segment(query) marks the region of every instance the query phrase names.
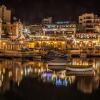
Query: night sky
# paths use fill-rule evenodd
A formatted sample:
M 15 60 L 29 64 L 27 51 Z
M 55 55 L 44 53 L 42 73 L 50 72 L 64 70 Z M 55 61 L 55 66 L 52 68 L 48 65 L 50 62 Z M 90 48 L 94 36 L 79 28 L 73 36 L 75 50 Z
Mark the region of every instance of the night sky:
M 0 4 L 5 4 L 8 8 L 12 10 L 12 12 L 13 16 L 17 16 L 16 17 L 21 19 L 24 23 L 36 23 L 40 22 L 42 18 L 46 17 L 51 16 L 55 19 L 53 20 L 60 20 L 58 21 L 64 20 L 68 20 L 77 21 L 79 15 L 80 15 L 85 12 L 93 12 L 99 15 L 100 15 L 100 0 L 0 0 Z

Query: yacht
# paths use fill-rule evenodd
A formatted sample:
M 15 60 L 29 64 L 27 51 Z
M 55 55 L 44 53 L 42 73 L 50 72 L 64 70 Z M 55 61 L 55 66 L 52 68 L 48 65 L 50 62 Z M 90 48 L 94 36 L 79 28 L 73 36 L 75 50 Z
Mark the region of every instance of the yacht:
M 67 62 L 65 59 L 57 58 L 53 59 L 55 60 L 48 61 L 48 68 L 51 69 L 55 69 L 64 70 L 66 68 Z
M 68 71 L 80 72 L 93 71 L 95 69 L 91 66 L 93 65 L 69 65 L 71 66 L 67 66 L 66 69 Z

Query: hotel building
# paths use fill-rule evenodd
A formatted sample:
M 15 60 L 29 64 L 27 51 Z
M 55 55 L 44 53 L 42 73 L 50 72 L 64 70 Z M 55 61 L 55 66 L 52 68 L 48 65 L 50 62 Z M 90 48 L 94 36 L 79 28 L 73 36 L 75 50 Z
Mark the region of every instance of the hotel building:
M 45 18 L 42 20 L 42 24 L 51 24 L 52 22 L 52 17 L 47 17 L 49 18 Z
M 84 30 L 84 32 L 96 32 L 96 29 L 98 29 L 94 26 L 98 26 L 100 23 L 100 18 L 98 17 L 99 16 L 92 13 L 85 13 L 80 16 L 79 17 L 79 23 L 82 27 Z

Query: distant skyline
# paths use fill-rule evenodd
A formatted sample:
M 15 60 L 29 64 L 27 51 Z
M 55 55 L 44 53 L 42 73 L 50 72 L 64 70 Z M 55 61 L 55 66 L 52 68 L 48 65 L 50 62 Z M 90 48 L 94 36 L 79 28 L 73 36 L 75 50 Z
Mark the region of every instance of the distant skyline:
M 80 0 L 0 0 L 0 5 L 4 4 L 5 5 L 10 9 L 12 10 L 12 15 L 17 17 L 17 18 L 22 20 L 23 22 L 31 24 L 33 23 L 37 23 L 41 21 L 44 17 L 49 17 L 49 16 L 54 18 L 54 20 L 59 20 L 57 21 L 64 20 L 69 20 L 76 21 L 78 20 L 78 16 L 85 12 L 92 12 L 97 14 L 100 15 L 100 0 L 82 0 L 84 1 Z

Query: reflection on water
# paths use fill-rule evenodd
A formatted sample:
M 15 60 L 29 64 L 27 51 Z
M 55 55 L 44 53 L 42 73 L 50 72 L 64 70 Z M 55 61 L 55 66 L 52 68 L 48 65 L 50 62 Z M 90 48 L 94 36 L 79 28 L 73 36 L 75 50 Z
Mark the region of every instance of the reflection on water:
M 79 77 L 75 78 L 77 79 L 77 88 L 85 93 L 91 93 L 95 90 L 98 89 L 99 85 L 100 77 L 99 76 L 96 76 L 92 77 Z
M 40 77 L 43 81 L 44 82 L 49 82 L 56 85 L 57 86 L 72 86 L 76 84 L 77 89 L 82 92 L 85 93 L 91 93 L 99 88 L 100 80 L 100 59 L 97 58 L 93 59 L 86 59 L 72 58 L 74 59 L 70 59 L 70 62 L 69 60 L 68 64 L 77 65 L 90 65 L 90 63 L 94 67 L 96 72 L 95 76 L 85 76 L 81 75 L 79 76 L 71 75 L 67 74 L 67 72 L 63 70 L 59 71 L 52 71 L 48 69 L 48 66 L 46 62 L 42 61 L 33 61 L 18 59 L 9 60 L 5 59 L 1 59 L 0 62 L 0 92 L 5 92 L 5 91 L 10 89 L 10 80 L 13 80 L 13 82 L 16 82 L 18 86 L 23 78 L 23 77 L 28 76 L 34 77 L 34 75 L 36 75 Z
M 9 85 L 10 80 L 13 80 L 15 82 L 17 82 L 18 86 L 24 76 L 27 76 L 31 74 L 32 73 L 41 73 L 41 72 L 46 70 L 47 68 L 45 67 L 47 67 L 46 63 L 35 61 L 29 61 L 15 60 L 6 60 L 2 59 L 1 61 L 0 59 L 0 90 L 3 91 L 8 90 L 10 87 L 9 88 L 10 84 Z

